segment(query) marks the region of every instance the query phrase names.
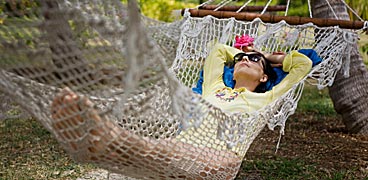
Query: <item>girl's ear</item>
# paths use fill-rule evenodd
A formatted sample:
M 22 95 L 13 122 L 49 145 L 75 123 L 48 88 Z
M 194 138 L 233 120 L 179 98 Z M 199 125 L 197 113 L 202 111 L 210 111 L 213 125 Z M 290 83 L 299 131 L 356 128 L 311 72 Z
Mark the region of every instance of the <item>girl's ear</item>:
M 267 82 L 268 78 L 268 75 L 265 74 L 261 77 L 260 82 L 263 82 L 261 83 L 266 82 Z

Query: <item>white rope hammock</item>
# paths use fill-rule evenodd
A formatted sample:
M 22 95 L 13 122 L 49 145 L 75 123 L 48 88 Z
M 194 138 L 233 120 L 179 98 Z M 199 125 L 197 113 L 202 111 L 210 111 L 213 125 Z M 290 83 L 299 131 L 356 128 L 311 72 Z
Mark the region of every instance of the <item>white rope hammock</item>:
M 38 5 L 33 6 L 21 15 L 15 10 L 7 12 L 7 18 L 0 27 L 0 90 L 8 95 L 36 118 L 49 130 L 72 157 L 79 162 L 94 163 L 101 167 L 132 177 L 144 179 L 176 179 L 180 178 L 227 179 L 234 178 L 251 143 L 266 125 L 272 130 L 278 125 L 283 135 L 286 119 L 295 111 L 306 80 L 320 88 L 332 85 L 336 72 L 343 66 L 348 67 L 349 62 L 342 62 L 342 58 L 350 56 L 351 46 L 358 40 L 354 32 L 334 27 L 322 28 L 309 24 L 294 26 L 289 25 L 283 21 L 276 24 L 263 23 L 259 18 L 249 22 L 238 21 L 233 18 L 227 19 L 220 19 L 210 16 L 202 18 L 194 18 L 186 11 L 183 20 L 171 23 L 158 22 L 138 14 L 134 5 L 127 9 L 118 0 L 94 0 L 62 1 L 44 0 Z M 264 52 L 289 51 L 305 48 L 314 49 L 323 60 L 319 65 L 315 66 L 308 75 L 277 100 L 255 112 L 249 113 L 229 113 L 215 107 L 191 91 L 198 79 L 199 73 L 210 50 L 208 43 L 216 39 L 224 44 L 233 45 L 235 36 L 247 34 L 255 38 L 255 46 Z M 64 117 L 52 117 L 51 107 L 54 100 L 65 86 L 80 95 L 78 105 L 81 109 L 77 111 L 73 110 Z M 75 104 L 65 104 L 60 107 L 66 109 Z M 92 104 L 86 103 L 85 98 L 89 99 Z M 84 121 L 78 121 L 78 117 L 82 117 Z M 96 120 L 97 115 L 102 121 Z

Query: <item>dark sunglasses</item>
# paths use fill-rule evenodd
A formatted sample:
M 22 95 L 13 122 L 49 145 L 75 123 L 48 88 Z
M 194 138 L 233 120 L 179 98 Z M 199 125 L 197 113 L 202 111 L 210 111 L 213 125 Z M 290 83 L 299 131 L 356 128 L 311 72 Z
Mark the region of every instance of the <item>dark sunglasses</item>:
M 262 60 L 263 59 L 265 60 L 266 59 L 263 54 L 262 54 L 258 52 L 252 52 L 250 53 L 239 53 L 234 56 L 234 63 L 236 64 L 238 62 L 242 61 L 245 55 L 246 56 L 247 56 L 250 61 L 257 62 Z

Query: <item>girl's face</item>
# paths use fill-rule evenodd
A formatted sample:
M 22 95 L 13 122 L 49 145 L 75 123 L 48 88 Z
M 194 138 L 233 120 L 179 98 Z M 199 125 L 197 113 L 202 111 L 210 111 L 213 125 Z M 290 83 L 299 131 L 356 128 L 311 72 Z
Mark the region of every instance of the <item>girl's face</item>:
M 234 58 L 235 62 L 234 71 L 234 78 L 235 80 L 240 78 L 242 79 L 246 78 L 253 81 L 258 81 L 263 82 L 267 81 L 267 76 L 264 72 L 265 60 L 263 57 L 263 55 L 257 52 L 249 52 L 247 53 L 241 53 L 237 54 Z

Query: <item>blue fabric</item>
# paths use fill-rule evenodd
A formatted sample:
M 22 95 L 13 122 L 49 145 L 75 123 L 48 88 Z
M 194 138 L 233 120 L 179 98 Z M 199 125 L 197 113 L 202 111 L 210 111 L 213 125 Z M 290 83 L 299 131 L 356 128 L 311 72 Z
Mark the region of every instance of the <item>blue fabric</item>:
M 224 66 L 224 70 L 223 79 L 225 86 L 232 88 L 234 88 L 235 82 L 233 79 L 233 75 L 234 67 L 232 67 Z M 297 51 L 303 54 L 310 58 L 312 61 L 312 67 L 318 64 L 323 61 L 313 49 L 301 49 Z M 276 81 L 275 81 L 272 85 L 270 81 L 267 82 L 266 87 L 267 87 L 267 91 L 272 89 L 272 87 L 276 85 L 282 81 L 286 76 L 288 73 L 283 71 L 281 67 L 275 67 L 273 68 L 276 73 L 277 77 Z M 203 70 L 200 71 L 200 76 L 198 81 L 196 87 L 192 88 L 193 92 L 200 94 L 202 94 L 203 74 Z
M 303 54 L 310 58 L 312 61 L 312 65 L 313 67 L 318 64 L 322 62 L 322 60 L 318 55 L 315 50 L 311 49 L 302 49 L 298 50 L 298 52 Z

